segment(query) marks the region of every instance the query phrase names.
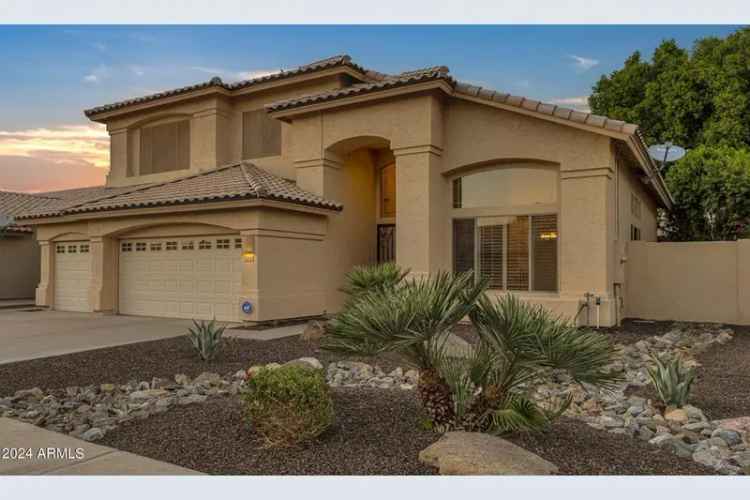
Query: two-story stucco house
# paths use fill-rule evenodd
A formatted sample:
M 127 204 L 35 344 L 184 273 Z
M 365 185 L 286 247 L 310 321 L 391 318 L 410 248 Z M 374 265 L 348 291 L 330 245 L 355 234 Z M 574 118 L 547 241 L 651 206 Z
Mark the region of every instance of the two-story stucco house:
M 625 242 L 631 239 L 657 240 L 657 208 L 670 208 L 670 197 L 636 126 L 458 82 L 442 66 L 391 75 L 370 71 L 343 55 L 257 79 L 227 85 L 216 77 L 209 82 L 86 110 L 89 119 L 106 125 L 111 137 L 111 168 L 105 186 L 18 217 L 35 229 L 41 248 L 41 278 L 36 294 L 37 305 L 66 310 L 256 322 L 333 313 L 341 307 L 343 275 L 354 265 L 392 259 L 418 276 L 437 270 L 474 271 L 489 278 L 492 293 L 512 292 L 573 318 L 587 292 L 598 298 L 601 325 L 614 324 L 621 314 L 625 283 Z

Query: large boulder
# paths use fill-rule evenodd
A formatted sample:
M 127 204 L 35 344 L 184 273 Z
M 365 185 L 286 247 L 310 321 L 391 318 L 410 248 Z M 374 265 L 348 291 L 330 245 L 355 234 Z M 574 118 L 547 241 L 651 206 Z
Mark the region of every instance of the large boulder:
M 528 451 L 508 441 L 498 437 L 482 433 L 462 432 L 448 432 L 438 441 L 420 452 L 419 457 L 420 461 L 428 465 L 438 468 L 441 475 L 548 475 L 557 473 L 558 469 L 555 465 Z

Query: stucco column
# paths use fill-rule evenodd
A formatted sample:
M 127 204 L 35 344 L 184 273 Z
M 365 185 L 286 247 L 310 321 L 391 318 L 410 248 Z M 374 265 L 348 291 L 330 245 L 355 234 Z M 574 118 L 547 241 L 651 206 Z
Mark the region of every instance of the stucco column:
M 226 113 L 218 108 L 211 108 L 194 114 L 190 122 L 190 130 L 191 140 L 190 153 L 191 169 L 200 170 L 211 169 L 227 163 L 229 158 L 229 121 Z
M 117 258 L 118 254 L 116 240 L 105 237 L 92 237 L 90 241 L 91 267 L 91 277 L 88 294 L 90 306 L 94 312 L 111 312 L 115 311 L 116 292 L 118 273 Z
M 422 275 L 442 269 L 448 269 L 445 224 L 449 209 L 448 182 L 442 174 L 441 163 L 442 149 L 431 145 L 425 146 L 397 148 L 393 150 L 396 162 L 396 261 L 400 266 L 410 269 L 414 275 Z
M 604 326 L 614 324 L 616 315 L 616 305 L 613 294 L 613 284 L 616 272 L 614 265 L 615 251 L 615 235 L 611 216 L 614 210 L 612 190 L 613 178 L 613 169 L 607 166 L 598 168 L 567 170 L 562 166 L 560 180 L 561 195 L 559 223 L 561 238 L 559 243 L 560 261 L 560 293 L 561 297 L 582 301 L 587 291 L 602 299 L 599 308 L 600 324 Z M 594 324 L 597 309 L 593 300 L 589 316 L 590 324 Z M 586 313 L 582 312 L 578 322 L 586 320 Z
M 249 314 L 241 313 L 241 318 L 246 321 L 259 321 L 260 316 L 259 305 L 258 266 L 258 248 L 257 239 L 258 229 L 240 231 L 243 253 L 249 251 L 256 254 L 255 260 L 246 260 L 243 256 L 242 260 L 241 287 L 241 302 L 248 301 L 252 304 L 254 310 Z
M 297 184 L 300 188 L 323 197 L 335 200 L 340 199 L 338 178 L 343 165 L 343 161 L 334 155 L 329 153 L 325 158 L 318 158 L 305 160 L 295 161 L 296 177 Z
M 41 240 L 37 242 L 40 246 L 40 281 L 36 289 L 35 296 L 35 302 L 37 306 L 51 306 L 53 301 L 54 267 L 54 244 L 48 240 Z

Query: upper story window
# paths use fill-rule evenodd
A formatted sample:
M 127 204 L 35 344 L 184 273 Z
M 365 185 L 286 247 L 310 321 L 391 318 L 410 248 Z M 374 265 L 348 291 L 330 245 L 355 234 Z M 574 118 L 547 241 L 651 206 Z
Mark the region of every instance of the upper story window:
M 185 169 L 190 169 L 190 123 L 188 119 L 156 125 L 143 127 L 140 131 L 140 144 L 139 175 L 145 175 Z
M 269 117 L 264 109 L 245 112 L 242 115 L 243 159 L 251 159 L 272 156 L 279 156 L 281 153 L 281 121 Z

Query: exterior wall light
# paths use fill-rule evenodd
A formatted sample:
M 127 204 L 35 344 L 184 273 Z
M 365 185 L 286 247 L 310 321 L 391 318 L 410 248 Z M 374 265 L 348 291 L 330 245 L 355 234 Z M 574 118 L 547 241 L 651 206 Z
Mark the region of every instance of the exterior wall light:
M 256 253 L 252 250 L 244 250 L 242 253 L 242 257 L 245 262 L 255 262 L 256 260 Z
M 243 246 L 242 257 L 244 262 L 250 263 L 255 262 L 257 257 L 256 252 L 255 236 L 250 236 L 245 242 Z
M 557 239 L 558 236 L 556 231 L 550 231 L 548 232 L 543 232 L 539 234 L 539 239 L 542 240 L 553 240 Z

